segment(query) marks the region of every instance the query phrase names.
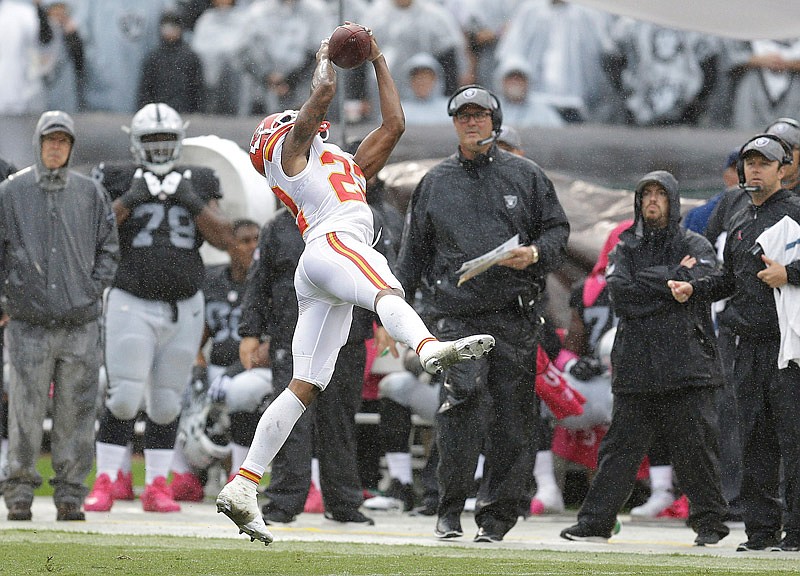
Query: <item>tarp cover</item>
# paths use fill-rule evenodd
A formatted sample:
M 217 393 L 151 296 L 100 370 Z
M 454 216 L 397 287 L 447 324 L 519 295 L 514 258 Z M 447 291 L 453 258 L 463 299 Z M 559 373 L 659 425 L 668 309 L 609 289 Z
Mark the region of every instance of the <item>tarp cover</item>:
M 800 35 L 800 2 L 788 0 L 693 0 L 574 0 L 577 3 L 614 13 L 656 23 L 664 26 L 698 31 L 715 35 L 745 40 L 762 39 L 772 39 L 776 40 L 796 38 Z

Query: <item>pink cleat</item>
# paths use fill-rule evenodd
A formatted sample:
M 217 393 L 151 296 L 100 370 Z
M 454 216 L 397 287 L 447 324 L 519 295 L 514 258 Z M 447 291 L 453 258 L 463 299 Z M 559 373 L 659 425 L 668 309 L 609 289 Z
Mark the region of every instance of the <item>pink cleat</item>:
M 173 473 L 173 477 L 170 486 L 172 492 L 172 496 L 175 501 L 202 502 L 205 496 L 204 488 L 199 479 L 192 472 L 182 473 Z
M 112 494 L 113 500 L 134 500 L 135 498 L 132 482 L 132 472 L 124 473 L 120 470 L 118 471 L 116 480 L 112 484 Z
M 144 511 L 165 513 L 170 512 L 177 512 L 181 509 L 179 504 L 173 499 L 171 490 L 164 477 L 160 476 L 155 479 L 152 484 L 147 485 L 140 497 Z
M 111 510 L 114 501 L 113 494 L 113 487 L 112 482 L 108 474 L 103 473 L 97 477 L 91 491 L 84 501 L 84 510 L 91 512 L 107 512 Z
M 314 483 L 311 483 L 310 487 L 304 507 L 304 513 L 310 513 L 321 514 L 325 512 L 323 500 L 321 493 Z

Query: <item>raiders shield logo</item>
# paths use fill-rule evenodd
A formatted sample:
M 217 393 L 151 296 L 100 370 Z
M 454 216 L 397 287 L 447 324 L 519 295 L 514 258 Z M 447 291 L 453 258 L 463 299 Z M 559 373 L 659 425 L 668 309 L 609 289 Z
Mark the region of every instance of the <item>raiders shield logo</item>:
M 518 197 L 514 195 L 504 195 L 504 199 L 506 208 L 509 209 L 514 209 L 517 205 L 518 201 Z

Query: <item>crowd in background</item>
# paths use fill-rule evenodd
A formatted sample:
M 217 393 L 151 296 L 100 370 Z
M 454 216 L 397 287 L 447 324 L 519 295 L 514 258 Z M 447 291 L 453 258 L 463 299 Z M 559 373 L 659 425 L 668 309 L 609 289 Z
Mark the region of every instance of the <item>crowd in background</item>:
M 522 128 L 529 126 L 558 126 L 572 121 L 651 126 L 680 124 L 745 129 L 761 128 L 776 117 L 791 116 L 797 108 L 800 91 L 793 89 L 800 70 L 800 39 L 741 41 L 674 29 L 615 15 L 560 0 L 504 0 L 488 4 L 474 0 L 344 0 L 342 16 L 338 0 L 142 0 L 135 2 L 96 0 L 0 0 L 0 72 L 6 80 L 0 88 L 0 114 L 36 114 L 48 109 L 131 113 L 148 102 L 166 102 L 182 113 L 246 115 L 299 107 L 309 90 L 308 84 L 317 46 L 343 19 L 366 23 L 382 40 L 383 50 L 402 96 L 409 125 L 447 123 L 443 99 L 461 85 L 476 82 L 498 93 L 510 124 Z M 345 117 L 352 122 L 376 117 L 375 85 L 361 67 L 342 74 L 345 84 Z

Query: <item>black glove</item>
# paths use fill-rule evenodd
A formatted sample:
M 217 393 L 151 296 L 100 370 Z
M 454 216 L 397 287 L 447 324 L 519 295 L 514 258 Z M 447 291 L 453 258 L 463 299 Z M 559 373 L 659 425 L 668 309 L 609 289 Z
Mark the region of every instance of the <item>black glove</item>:
M 206 204 L 194 191 L 190 177 L 190 172 L 186 171 L 180 179 L 174 191 L 170 195 L 174 202 L 186 208 L 194 218 L 202 211 Z M 164 183 L 166 188 L 167 179 L 172 177 L 178 173 L 173 172 L 166 176 Z
M 137 169 L 128 191 L 119 197 L 119 202 L 129 210 L 132 210 L 139 205 L 151 201 L 153 196 L 143 176 L 143 170 Z
M 581 381 L 587 381 L 603 374 L 605 370 L 604 368 L 598 359 L 591 356 L 584 356 L 580 358 L 571 366 L 569 371 L 572 376 Z

